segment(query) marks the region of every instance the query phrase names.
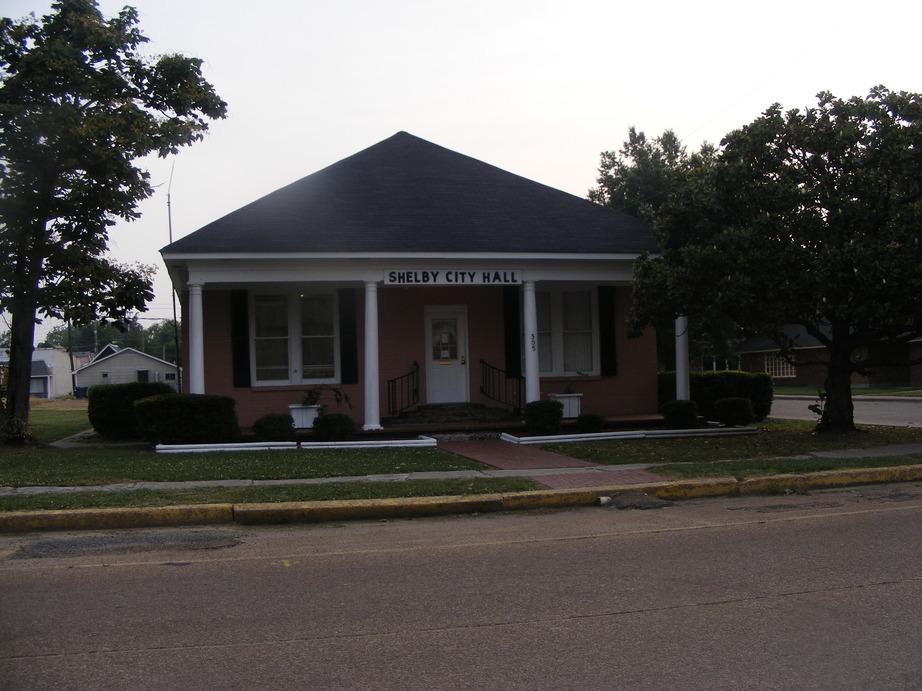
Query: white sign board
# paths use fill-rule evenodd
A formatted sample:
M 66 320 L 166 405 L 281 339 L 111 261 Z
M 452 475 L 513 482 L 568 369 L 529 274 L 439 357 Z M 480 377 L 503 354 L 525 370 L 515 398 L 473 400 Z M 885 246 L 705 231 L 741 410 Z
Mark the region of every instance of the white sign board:
M 522 283 L 520 270 L 464 270 L 442 269 L 418 269 L 402 270 L 385 270 L 384 285 L 399 285 L 404 286 L 415 285 L 428 286 L 463 285 L 518 285 Z

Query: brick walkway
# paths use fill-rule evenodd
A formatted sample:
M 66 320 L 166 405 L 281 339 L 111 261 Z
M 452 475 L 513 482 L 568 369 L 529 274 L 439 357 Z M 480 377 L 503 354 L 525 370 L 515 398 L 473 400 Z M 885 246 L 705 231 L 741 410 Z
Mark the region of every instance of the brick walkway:
M 441 441 L 437 444 L 441 449 L 500 470 L 518 471 L 517 476 L 528 477 L 552 489 L 562 489 L 657 482 L 667 479 L 640 468 L 620 469 L 615 466 L 605 466 L 542 450 L 531 446 L 514 444 L 498 440 L 476 441 Z M 520 471 L 559 469 L 576 469 L 585 468 L 586 472 L 537 473 L 531 474 Z

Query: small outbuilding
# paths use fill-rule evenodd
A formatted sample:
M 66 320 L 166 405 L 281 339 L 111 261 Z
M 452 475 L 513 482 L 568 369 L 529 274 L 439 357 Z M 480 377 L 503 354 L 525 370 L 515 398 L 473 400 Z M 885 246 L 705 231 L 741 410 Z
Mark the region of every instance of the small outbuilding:
M 176 365 L 131 348 L 119 348 L 111 343 L 102 349 L 90 363 L 74 371 L 75 386 L 79 389 L 84 390 L 96 385 L 136 382 L 164 382 L 178 389 L 178 369 Z
M 651 226 L 633 218 L 402 132 L 249 204 L 160 250 L 182 304 L 187 391 L 233 396 L 243 427 L 269 412 L 285 412 L 316 384 L 340 387 L 352 400 L 351 414 L 367 429 L 379 429 L 388 418 L 423 404 L 474 403 L 518 409 L 525 403 L 569 390 L 582 394 L 582 412 L 613 416 L 651 414 L 657 410 L 655 337 L 651 333 L 629 340 L 625 323 L 630 304 L 634 261 L 641 252 L 656 251 Z

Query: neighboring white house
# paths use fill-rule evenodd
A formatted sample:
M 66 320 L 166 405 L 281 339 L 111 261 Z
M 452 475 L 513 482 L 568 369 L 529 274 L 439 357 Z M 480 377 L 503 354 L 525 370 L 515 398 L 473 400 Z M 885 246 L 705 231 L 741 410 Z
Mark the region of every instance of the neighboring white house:
M 75 386 L 88 388 L 95 385 L 124 383 L 140 381 L 164 382 L 177 389 L 178 370 L 176 365 L 131 348 L 118 349 L 114 345 L 104 347 L 93 361 L 75 371 Z
M 37 348 L 33 351 L 31 367 L 30 396 L 49 399 L 73 394 L 72 366 L 70 356 L 64 349 L 53 347 L 49 348 Z M 0 355 L 0 365 L 8 365 L 9 357 L 8 352 L 4 351 Z

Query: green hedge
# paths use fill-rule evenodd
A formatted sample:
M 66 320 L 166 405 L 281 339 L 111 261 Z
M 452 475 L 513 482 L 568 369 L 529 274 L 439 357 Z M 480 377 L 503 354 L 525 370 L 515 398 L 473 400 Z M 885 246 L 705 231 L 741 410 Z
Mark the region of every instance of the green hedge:
M 271 413 L 261 417 L 254 422 L 252 426 L 252 431 L 257 441 L 280 442 L 294 441 L 296 438 L 296 431 L 293 426 L 293 419 L 291 415 L 280 413 Z
M 698 404 L 699 414 L 710 420 L 717 420 L 716 401 L 726 398 L 748 398 L 752 404 L 755 421 L 762 421 L 770 414 L 773 397 L 773 379 L 768 373 L 753 373 L 737 371 L 705 371 L 690 373 L 690 397 Z M 658 376 L 658 388 L 660 405 L 675 398 L 675 372 L 660 372 Z
M 563 405 L 560 401 L 552 400 L 541 400 L 527 403 L 524 410 L 525 425 L 528 432 L 537 436 L 543 436 L 556 434 L 561 430 L 563 411 Z
M 90 423 L 98 434 L 108 439 L 138 439 L 139 434 L 135 424 L 134 410 L 133 406 L 135 401 L 157 395 L 171 393 L 175 390 L 164 382 L 131 382 L 130 383 L 99 385 L 91 387 L 88 392 L 88 415 Z
M 660 411 L 664 418 L 664 423 L 667 429 L 692 429 L 697 427 L 699 414 L 697 404 L 691 400 L 672 400 L 665 403 L 660 407 Z
M 720 424 L 726 426 L 745 426 L 751 424 L 754 419 L 754 411 L 750 399 L 742 397 L 720 399 L 714 403 L 717 415 L 717 419 Z
M 203 444 L 232 442 L 237 439 L 239 432 L 234 400 L 226 396 L 170 393 L 139 400 L 134 405 L 134 414 L 141 438 L 154 444 Z
M 322 442 L 348 441 L 355 435 L 356 427 L 354 420 L 347 415 L 339 413 L 328 413 L 319 416 L 315 419 L 312 430 L 313 439 Z

